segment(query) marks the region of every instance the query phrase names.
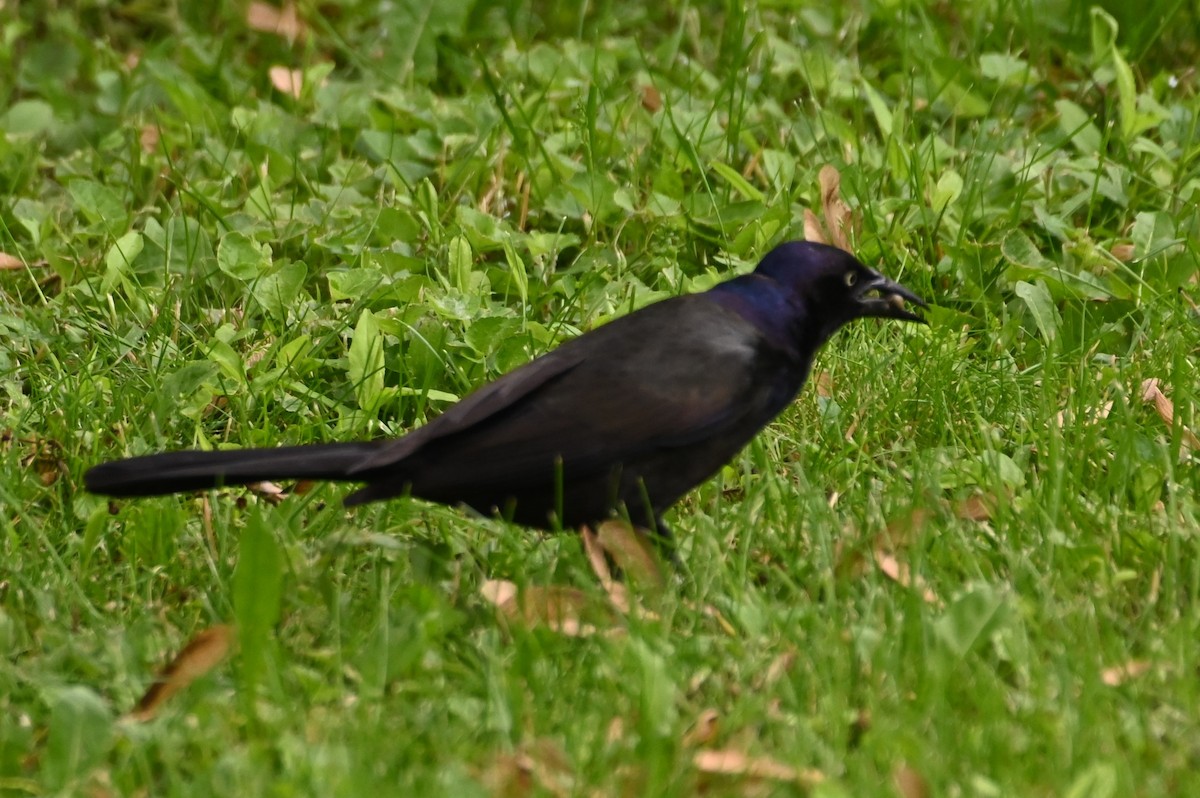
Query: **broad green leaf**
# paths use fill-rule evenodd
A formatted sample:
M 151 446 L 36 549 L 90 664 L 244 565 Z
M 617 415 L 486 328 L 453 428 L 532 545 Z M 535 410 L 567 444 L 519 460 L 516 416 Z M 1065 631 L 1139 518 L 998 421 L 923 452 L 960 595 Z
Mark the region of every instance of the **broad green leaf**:
M 1075 777 L 1070 786 L 1064 794 L 1064 798 L 1111 798 L 1118 794 L 1118 777 L 1116 769 L 1110 762 L 1096 762 Z
M 272 647 L 275 626 L 280 618 L 284 565 L 283 554 L 272 532 L 267 527 L 260 508 L 256 507 L 250 513 L 247 525 L 240 538 L 238 549 L 238 558 L 232 581 L 232 595 L 240 653 L 241 671 L 248 688 L 247 692 L 252 695 L 260 679 Z
M 1093 65 L 1099 65 L 1107 61 L 1116 43 L 1119 26 L 1115 18 L 1100 6 L 1091 6 L 1090 11 L 1091 23 L 1090 28 Z
M 44 203 L 24 198 L 20 198 L 12 206 L 11 213 L 29 235 L 34 245 L 40 245 L 44 231 L 51 216 L 50 211 Z
M 1025 474 L 1013 459 L 1005 453 L 994 450 L 986 450 L 981 454 L 979 461 L 983 470 L 978 479 L 978 484 L 994 484 L 997 478 L 1007 486 L 1014 488 L 1020 488 L 1025 483 Z
M 1003 622 L 1008 614 L 1006 601 L 1001 593 L 988 585 L 982 585 L 957 598 L 934 624 L 934 631 L 937 637 L 955 657 L 962 659 L 997 629 Z
M 300 261 L 293 261 L 252 283 L 252 292 L 255 298 L 269 315 L 280 320 L 286 319 L 290 307 L 299 295 L 307 275 L 307 265 Z
M 1061 130 L 1070 137 L 1073 145 L 1083 154 L 1094 154 L 1100 150 L 1102 139 L 1101 132 L 1093 122 L 1091 116 L 1078 105 L 1069 100 L 1061 99 L 1055 102 L 1055 108 L 1059 114 L 1059 125 Z
M 250 282 L 269 270 L 271 263 L 271 253 L 268 245 L 258 243 L 244 233 L 234 231 L 223 236 L 217 248 L 217 262 L 221 271 L 242 282 Z
M 335 302 L 347 300 L 362 301 L 371 297 L 381 286 L 387 282 L 387 278 L 380 269 L 364 265 L 357 268 L 330 272 L 326 276 L 330 294 L 330 299 Z
M 101 292 L 110 293 L 117 284 L 130 274 L 132 263 L 142 251 L 144 246 L 144 240 L 141 233 L 134 231 L 130 231 L 117 240 L 110 248 L 106 256 L 106 271 L 101 283 Z
M 517 290 L 519 298 L 523 304 L 528 302 L 528 277 L 524 262 L 521 258 L 512 244 L 510 239 L 506 238 L 503 243 L 504 252 L 511 279 Z
M 1032 269 L 1046 269 L 1052 266 L 1051 262 L 1043 256 L 1029 237 L 1020 231 L 1011 231 L 1004 239 L 1001 244 L 1001 251 L 1005 258 L 1014 264 Z
M 1044 340 L 1049 343 L 1056 338 L 1061 320 L 1057 309 L 1044 283 L 1040 282 L 1033 284 L 1023 281 L 1018 281 L 1014 287 L 1014 292 L 1024 302 Z
M 646 739 L 668 738 L 678 715 L 676 696 L 677 687 L 674 683 L 666 660 L 660 651 L 640 641 L 633 641 L 633 645 L 627 648 L 627 656 L 633 661 L 627 664 L 629 669 L 631 692 L 636 698 L 640 712 L 639 729 Z
M 939 179 L 932 198 L 932 205 L 935 212 L 940 214 L 952 203 L 958 199 L 964 187 L 964 181 L 958 173 L 953 170 L 949 170 Z
M 219 367 L 223 375 L 235 385 L 243 385 L 246 381 L 246 367 L 241 355 L 226 341 L 215 337 L 210 343 L 206 352 L 208 360 Z
M 474 0 L 396 0 L 387 17 L 390 22 L 389 46 L 386 61 L 389 68 L 395 70 L 395 80 L 401 82 L 411 75 L 426 82 L 436 76 L 438 64 L 436 46 L 437 36 L 461 37 Z
M 979 59 L 980 71 L 984 76 L 1005 84 L 1020 85 L 1037 80 L 1037 74 L 1025 60 L 1008 53 L 993 53 L 983 53 Z
M 208 229 L 195 218 L 182 216 L 177 216 L 170 219 L 166 227 L 167 236 L 165 242 L 168 269 L 174 273 L 193 274 L 203 269 L 210 268 L 215 257 Z
M 474 261 L 474 254 L 469 241 L 465 236 L 459 235 L 450 239 L 448 246 L 449 281 L 451 285 L 461 291 L 467 290 L 471 283 L 471 277 Z
M 52 106 L 41 100 L 22 100 L 12 104 L 0 119 L 0 132 L 15 136 L 39 136 L 52 129 L 56 123 L 54 112 Z
M 977 118 L 986 116 L 990 110 L 990 104 L 956 79 L 955 74 L 963 74 L 958 65 L 943 59 L 936 65 L 931 65 L 930 70 L 935 83 L 929 89 L 937 94 L 929 99 L 945 103 L 954 115 L 963 118 Z
M 1116 80 L 1118 92 L 1118 103 L 1123 141 L 1131 141 L 1139 126 L 1139 115 L 1137 109 L 1137 90 L 1132 70 L 1118 49 L 1114 46 L 1111 52 L 1112 65 L 1116 74 Z
M 360 316 L 354 332 L 348 356 L 348 376 L 354 388 L 359 407 L 369 413 L 377 409 L 384 393 L 384 358 L 383 347 L 384 339 L 377 320 L 370 310 L 364 310 Z
M 400 386 L 397 392 L 398 395 L 409 396 L 421 396 L 436 401 L 451 403 L 459 401 L 460 397 L 455 394 L 435 389 L 420 389 L 407 386 Z
M 112 188 L 91 180 L 77 179 L 70 182 L 68 189 L 77 208 L 90 222 L 101 225 L 112 234 L 124 233 L 128 225 L 128 212 L 122 199 Z
M 217 366 L 210 360 L 189 362 L 176 369 L 164 378 L 162 385 L 164 394 L 168 397 L 173 398 L 184 396 L 190 396 L 203 387 L 208 386 L 215 381 L 217 374 Z
M 511 233 L 501 220 L 470 207 L 461 204 L 454 212 L 461 231 L 468 239 L 473 249 L 477 252 L 483 252 L 494 251 L 502 246 L 504 239 Z
M 786 192 L 794 183 L 796 168 L 796 159 L 794 154 L 781 150 L 767 148 L 762 151 L 762 162 L 764 171 L 774 190 L 780 192 Z
M 1166 213 L 1158 211 L 1145 211 L 1137 214 L 1130 235 L 1134 248 L 1134 258 L 1139 260 L 1161 254 L 1165 249 L 1178 242 L 1175 224 Z
M 885 139 L 891 138 L 893 129 L 893 116 L 886 100 L 869 82 L 864 79 L 861 85 L 868 101 L 869 106 L 878 126 Z
M 60 785 L 82 778 L 107 755 L 113 739 L 113 717 L 107 703 L 90 688 L 83 686 L 70 686 L 54 690 L 50 698 L 49 725 L 41 769 L 51 782 Z
M 743 199 L 761 202 L 765 199 L 763 193 L 747 181 L 738 171 L 723 163 L 715 161 L 710 164 L 711 168 L 735 190 Z

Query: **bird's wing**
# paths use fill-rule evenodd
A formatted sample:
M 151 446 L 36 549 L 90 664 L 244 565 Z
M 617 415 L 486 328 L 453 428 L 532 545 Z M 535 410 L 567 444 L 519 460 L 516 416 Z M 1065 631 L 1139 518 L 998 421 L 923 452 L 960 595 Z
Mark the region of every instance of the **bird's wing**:
M 356 469 L 359 473 L 392 467 L 416 455 L 422 461 L 420 483 L 501 478 L 519 483 L 524 473 L 543 472 L 547 464 L 557 462 L 576 474 L 630 460 L 653 449 L 685 445 L 708 436 L 749 413 L 762 412 L 756 397 L 759 335 L 749 322 L 697 294 L 662 302 L 615 321 L 566 344 L 476 392 L 421 429 L 381 449 Z
M 476 390 L 425 425 L 384 446 L 371 457 L 363 459 L 350 473 L 368 471 L 395 464 L 406 459 L 433 441 L 455 435 L 478 425 L 518 403 L 550 381 L 574 368 L 580 361 L 580 357 L 573 357 L 560 347 Z

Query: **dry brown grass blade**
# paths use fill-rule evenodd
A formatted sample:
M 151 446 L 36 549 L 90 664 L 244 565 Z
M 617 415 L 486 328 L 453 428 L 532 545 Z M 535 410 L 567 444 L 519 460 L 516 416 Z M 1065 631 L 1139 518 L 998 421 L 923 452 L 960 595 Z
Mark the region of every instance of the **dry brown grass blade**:
M 129 715 L 131 719 L 141 722 L 152 720 L 171 697 L 211 671 L 227 657 L 234 641 L 234 627 L 227 625 L 217 625 L 203 631 L 194 636 L 171 662 L 166 666 Z

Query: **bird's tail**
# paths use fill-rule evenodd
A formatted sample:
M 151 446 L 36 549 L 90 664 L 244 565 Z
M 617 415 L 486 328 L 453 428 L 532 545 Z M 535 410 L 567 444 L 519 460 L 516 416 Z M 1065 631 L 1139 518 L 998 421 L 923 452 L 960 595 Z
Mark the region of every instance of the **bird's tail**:
M 388 441 L 337 443 L 272 448 L 217 451 L 176 451 L 107 462 L 92 468 L 84 474 L 85 486 L 90 492 L 117 497 L 151 496 L 272 480 L 308 479 L 331 480 L 359 480 L 361 476 L 351 476 L 350 470 Z

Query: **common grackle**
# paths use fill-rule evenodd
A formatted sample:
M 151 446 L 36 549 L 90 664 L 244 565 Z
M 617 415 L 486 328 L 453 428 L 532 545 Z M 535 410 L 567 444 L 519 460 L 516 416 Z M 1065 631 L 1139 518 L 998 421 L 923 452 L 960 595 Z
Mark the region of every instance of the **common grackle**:
M 366 483 L 344 500 L 348 506 L 407 494 L 434 502 L 466 506 L 531 527 L 567 529 L 622 514 L 639 526 L 662 529 L 660 514 L 693 487 L 712 475 L 794 399 L 806 379 L 815 353 L 842 325 L 862 316 L 924 321 L 904 304 L 926 305 L 913 292 L 873 271 L 842 250 L 816 243 L 790 242 L 772 249 L 751 274 L 736 277 L 707 291 L 663 300 L 590 331 L 477 390 L 430 422 L 399 439 L 238 450 L 169 452 L 104 463 L 84 475 L 88 491 L 113 496 L 147 496 L 280 479 L 321 479 Z

